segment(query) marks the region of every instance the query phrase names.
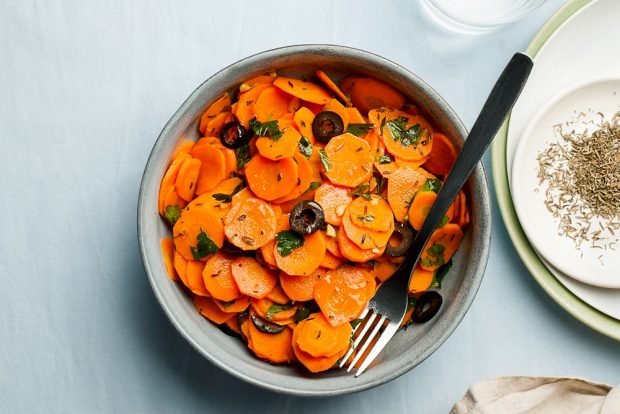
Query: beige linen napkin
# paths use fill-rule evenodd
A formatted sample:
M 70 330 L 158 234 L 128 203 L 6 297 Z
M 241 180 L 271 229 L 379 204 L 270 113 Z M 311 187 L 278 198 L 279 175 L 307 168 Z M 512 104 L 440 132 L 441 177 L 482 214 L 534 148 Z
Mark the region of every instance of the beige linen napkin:
M 473 385 L 459 402 L 454 405 L 449 414 L 603 414 L 620 414 L 620 386 L 613 389 L 610 385 L 591 382 L 586 380 L 573 378 L 537 377 L 500 377 L 486 380 Z

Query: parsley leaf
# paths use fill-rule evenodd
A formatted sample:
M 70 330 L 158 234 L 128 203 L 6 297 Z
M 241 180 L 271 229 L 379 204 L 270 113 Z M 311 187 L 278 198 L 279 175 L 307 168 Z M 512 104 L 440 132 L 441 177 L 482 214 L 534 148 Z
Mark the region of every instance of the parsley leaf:
M 326 152 L 322 147 L 320 150 L 319 148 L 319 157 L 325 171 L 326 172 L 328 172 L 331 168 L 331 162 Z
M 236 149 L 237 165 L 237 169 L 241 169 L 249 162 L 250 158 L 251 157 L 249 144 L 246 144 Z
M 302 136 L 298 144 L 300 153 L 303 155 L 308 159 L 310 158 L 313 152 L 313 147 L 310 141 L 304 136 Z
M 304 193 L 304 194 L 317 189 L 321 184 L 322 183 L 314 181 L 312 182 L 311 182 L 308 188 Z
M 166 206 L 164 213 L 164 217 L 168 223 L 172 226 L 174 226 L 177 220 L 179 219 L 180 215 L 180 209 L 178 205 L 168 205 L 170 206 Z
M 347 128 L 347 132 L 355 135 L 359 137 L 365 135 L 372 129 L 373 125 L 374 124 L 366 123 L 350 123 Z
M 364 321 L 362 320 L 364 319 L 358 318 L 350 321 L 350 324 L 353 329 L 354 329 L 360 324 Z
M 249 126 L 252 131 L 255 135 L 267 137 L 275 141 L 279 140 L 282 136 L 282 133 L 279 128 L 277 119 L 262 123 L 254 118 L 249 121 Z
M 422 136 L 426 133 L 426 129 L 422 128 L 418 123 L 408 128 L 407 127 L 407 118 L 402 116 L 387 122 L 388 129 L 394 141 L 401 141 L 401 146 L 408 146 L 417 144 Z
M 368 200 L 372 199 L 371 198 L 369 187 L 370 187 L 369 183 L 363 183 L 351 191 L 350 192 L 349 194 L 351 195 L 363 197 Z
M 421 258 L 422 265 L 425 267 L 431 267 L 439 265 L 443 265 L 445 261 L 444 256 L 445 247 L 443 245 L 435 243 L 430 248 L 426 249 L 426 253 L 428 257 Z
M 439 268 L 434 272 L 433 281 L 431 285 L 431 287 L 436 288 L 441 288 L 442 284 L 444 278 L 451 268 L 452 266 L 452 260 L 450 260 Z
M 191 251 L 194 259 L 199 260 L 210 254 L 216 253 L 219 249 L 218 247 L 209 236 L 208 234 L 201 230 L 197 237 L 197 243 L 196 247 L 191 246 Z
M 388 155 L 383 155 L 377 160 L 379 163 L 380 164 L 387 164 L 392 163 L 392 160 L 390 156 Z
M 217 193 L 211 195 L 214 199 L 223 203 L 229 203 L 232 201 L 232 197 L 237 193 L 243 188 L 243 183 L 239 183 L 233 190 L 231 194 Z
M 304 238 L 300 235 L 290 230 L 282 231 L 277 233 L 275 238 L 277 242 L 277 249 L 280 256 L 284 257 L 292 253 L 293 250 L 300 247 L 304 244 Z
M 385 177 L 378 175 L 380 176 L 376 177 L 376 183 L 377 183 L 376 188 L 376 192 L 379 196 L 382 193 L 385 186 L 386 181 Z
M 266 318 L 270 320 L 271 320 L 274 315 L 282 311 L 291 309 L 293 305 L 292 304 L 288 304 L 282 305 L 273 303 L 268 309 L 265 314 Z
M 441 220 L 437 227 L 438 228 L 440 228 L 446 225 L 449 221 L 450 220 L 448 216 L 444 215 Z
M 298 307 L 294 319 L 295 322 L 299 322 L 309 317 L 311 311 L 309 308 L 303 307 Z
M 407 307 L 407 311 L 415 307 L 417 301 L 415 297 L 410 296 L 409 298 L 408 296 Z
M 438 179 L 434 178 L 430 178 L 432 179 L 427 179 L 420 190 L 421 191 L 431 191 L 433 192 L 438 193 L 442 186 L 442 182 Z

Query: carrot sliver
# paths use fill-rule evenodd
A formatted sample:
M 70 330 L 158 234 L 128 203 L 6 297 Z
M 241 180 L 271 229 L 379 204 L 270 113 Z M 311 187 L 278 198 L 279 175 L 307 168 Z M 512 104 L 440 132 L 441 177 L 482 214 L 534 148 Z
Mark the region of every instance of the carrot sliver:
M 341 258 L 343 257 L 341 253 L 340 252 L 337 240 L 337 238 L 335 237 L 326 236 L 325 238 L 326 246 L 327 251 L 337 258 Z
M 315 313 L 310 315 L 307 319 L 302 320 L 295 328 L 296 334 L 296 343 L 299 348 L 313 357 L 328 357 L 333 356 L 339 353 L 344 349 L 348 349 L 352 332 L 352 328 L 350 324 L 343 324 L 336 327 L 329 324 L 322 313 Z
M 277 77 L 274 82 L 273 85 L 279 88 L 283 91 L 291 95 L 298 97 L 299 99 L 317 104 L 324 104 L 328 102 L 331 97 L 329 93 L 325 89 L 318 85 L 298 79 L 286 77 Z
M 424 163 L 424 167 L 429 171 L 434 174 L 442 176 L 446 176 L 448 174 L 457 158 L 458 154 L 454 146 L 448 137 L 444 134 L 435 132 L 433 135 L 433 143 L 428 160 Z
M 232 202 L 222 201 L 221 195 L 230 196 L 237 188 L 237 190 L 243 185 L 243 181 L 237 177 L 233 177 L 220 182 L 213 190 L 202 194 L 195 198 L 187 205 L 187 209 L 196 209 L 198 208 L 207 209 L 220 219 L 223 219 L 230 210 Z
M 177 158 L 179 154 L 184 153 L 189 154 L 195 143 L 195 142 L 187 139 L 183 139 L 178 143 L 177 144 L 172 154 L 171 159 L 173 159 Z
M 325 174 L 333 184 L 349 187 L 356 187 L 369 179 L 372 175 L 373 157 L 371 153 L 369 144 L 363 139 L 349 133 L 345 133 L 331 139 L 324 149 L 327 156 L 331 164 Z
M 293 157 L 291 156 L 298 152 L 299 143 L 301 136 L 299 132 L 293 127 L 288 127 L 282 130 L 282 135 L 278 140 L 274 140 L 268 137 L 259 137 L 256 142 L 258 152 L 265 158 L 276 161 L 280 159 Z
M 280 119 L 286 114 L 288 113 L 288 105 L 290 97 L 274 86 L 269 86 L 261 92 L 253 106 L 254 115 L 258 121 L 263 122 Z
M 219 136 L 223 127 L 226 123 L 234 120 L 233 116 L 231 112 L 222 112 L 209 121 L 204 131 L 204 135 L 213 136 Z
M 273 269 L 277 269 L 277 264 L 275 260 L 274 249 L 275 244 L 275 240 L 271 240 L 264 245 L 260 247 L 260 253 L 264 261 L 269 267 Z
M 325 255 L 326 250 L 324 234 L 318 230 L 317 232 L 304 236 L 304 244 L 296 248 L 289 254 L 285 256 L 281 256 L 276 245 L 274 248 L 274 254 L 277 265 L 281 270 L 290 275 L 297 276 L 304 276 L 309 275 L 319 267 Z
M 312 123 L 315 116 L 313 112 L 306 107 L 302 106 L 295 112 L 294 116 L 294 120 L 297 127 L 302 136 L 306 137 L 313 145 L 315 140 L 312 130 Z
M 389 179 L 391 174 L 395 171 L 398 167 L 395 162 L 383 163 L 383 164 L 379 162 L 375 162 L 374 165 L 377 170 L 380 174 L 382 176 Z
M 376 277 L 380 282 L 384 282 L 388 280 L 394 273 L 398 267 L 398 265 L 390 262 L 391 261 L 385 260 L 380 261 L 376 259 L 373 266 L 373 270 Z
M 336 99 L 332 98 L 323 106 L 323 111 L 330 111 L 335 113 L 339 115 L 342 120 L 343 124 L 344 131 L 346 131 L 349 124 L 349 114 L 345 107 Z
M 353 106 L 359 109 L 362 113 L 366 113 L 375 108 L 387 107 L 398 109 L 402 108 L 405 102 L 404 96 L 390 86 L 373 78 L 353 78 L 352 80 L 341 84 L 342 91 L 349 96 Z
M 350 123 L 365 123 L 367 122 L 363 115 L 361 114 L 357 108 L 353 107 L 347 107 L 346 110 L 348 114 Z
M 199 240 L 199 236 L 203 233 L 219 248 L 223 245 L 224 239 L 224 230 L 220 219 L 211 212 L 205 209 L 197 209 L 189 210 L 185 209 L 182 213 L 173 228 L 175 247 L 183 256 L 186 260 L 195 260 L 193 252 L 197 252 Z
M 337 85 L 326 73 L 321 70 L 316 70 L 315 74 L 316 74 L 317 78 L 322 81 L 324 85 L 334 93 L 347 107 L 351 107 L 352 105 L 349 99 L 340 89 Z
M 408 167 L 402 167 L 395 170 L 388 178 L 387 191 L 387 199 L 397 221 L 404 222 L 407 215 L 409 208 L 414 196 L 426 181 L 426 177 L 416 170 Z
M 365 228 L 378 231 L 389 231 L 393 226 L 393 216 L 392 211 L 388 203 L 380 197 L 373 194 L 369 199 L 362 197 L 356 198 L 348 207 L 350 214 L 352 223 L 359 227 Z
M 294 353 L 298 361 L 309 371 L 313 373 L 316 373 L 328 370 L 334 366 L 338 360 L 344 356 L 348 349 L 343 349 L 341 352 L 329 357 L 314 357 L 300 349 L 297 343 L 297 336 L 296 331 L 294 328 L 292 338 L 292 345 Z
M 180 168 L 175 185 L 176 192 L 183 200 L 189 201 L 193 198 L 196 190 L 198 178 L 201 167 L 201 161 L 198 159 L 189 157 L 185 160 Z
M 413 294 L 423 292 L 429 289 L 433 281 L 434 273 L 435 272 L 423 269 L 420 265 L 416 265 L 410 280 L 409 287 L 409 293 Z
M 164 200 L 170 189 L 175 187 L 175 183 L 179 172 L 179 170 L 186 159 L 190 158 L 189 154 L 182 152 L 176 158 L 175 157 L 165 173 L 160 186 L 160 190 L 158 200 L 158 205 L 160 214 L 164 214 Z
M 199 313 L 209 320 L 219 325 L 223 324 L 227 321 L 236 316 L 234 313 L 230 313 L 222 312 L 218 306 L 214 302 L 211 298 L 207 297 L 194 295 L 192 298 L 195 306 Z
M 463 235 L 460 227 L 457 224 L 449 223 L 434 231 L 426 245 L 420 257 L 420 266 L 426 270 L 433 271 L 437 269 L 442 265 L 450 260 L 460 245 Z
M 357 317 L 366 305 L 368 276 L 367 272 L 357 267 L 347 265 L 343 265 L 337 269 L 328 271 L 316 284 L 314 290 L 314 298 L 326 319 L 330 325 L 335 327 L 349 322 Z
M 205 262 L 192 260 L 187 260 L 186 271 L 187 287 L 196 295 L 210 297 L 211 295 L 207 290 L 204 283 L 202 275 L 203 270 L 205 266 Z
M 343 229 L 349 239 L 361 249 L 375 249 L 375 253 L 386 246 L 394 228 L 393 220 L 388 230 L 386 231 L 379 231 L 361 227 L 354 224 L 351 219 L 350 206 L 345 212 L 342 218 L 342 224 L 341 229 Z
M 201 162 L 196 191 L 197 194 L 201 194 L 215 188 L 220 182 L 224 180 L 226 172 L 226 163 L 224 155 L 221 149 L 214 145 L 201 145 L 193 147 L 191 154 L 193 157 L 200 160 Z
M 226 110 L 230 107 L 231 103 L 230 97 L 228 93 L 224 93 L 207 108 L 201 117 L 199 123 L 199 131 L 203 134 L 205 133 L 208 123 L 217 116 L 217 115 Z
M 259 96 L 263 91 L 271 86 L 270 84 L 259 84 L 246 92 L 241 94 L 239 97 L 237 109 L 235 115 L 241 124 L 247 127 L 250 121 L 254 116 L 254 112 L 253 110 L 255 103 Z
M 250 319 L 248 322 L 248 330 L 251 341 L 251 349 L 258 358 L 263 359 L 275 364 L 288 363 L 295 360 L 295 356 L 292 345 L 293 337 L 292 330 L 285 328 L 280 333 L 272 334 L 263 332 L 258 329 Z
M 369 119 L 373 124 L 382 137 L 382 141 L 389 153 L 406 161 L 415 161 L 422 160 L 423 163 L 425 158 L 431 152 L 433 139 L 432 136 L 432 128 L 429 122 L 421 115 L 413 115 L 400 111 L 396 111 L 391 109 L 381 108 L 369 112 Z M 398 134 L 392 126 L 392 122 L 395 122 L 400 119 L 404 121 L 404 128 L 410 130 L 413 128 L 418 130 L 418 134 L 415 142 L 403 141 L 400 136 L 403 132 L 401 127 L 398 128 Z
M 344 260 L 335 256 L 328 251 L 326 251 L 323 259 L 320 264 L 320 268 L 321 267 L 328 269 L 332 269 L 332 270 L 337 268 L 345 262 Z
M 419 191 L 414 198 L 409 209 L 408 216 L 408 221 L 415 230 L 420 230 L 429 212 L 437 197 L 437 194 L 431 191 Z
M 255 250 L 265 245 L 275 238 L 277 221 L 275 213 L 268 203 L 257 198 L 250 198 L 242 202 L 240 208 L 230 211 L 225 219 L 226 225 L 224 230 L 227 238 L 232 244 L 244 250 Z
M 183 284 L 186 286 L 188 285 L 187 277 L 186 273 L 187 261 L 179 252 L 175 250 L 173 258 L 173 264 L 176 272 Z
M 466 197 L 465 193 L 462 190 L 459 195 L 459 216 L 458 223 L 462 229 L 463 228 L 466 227 L 469 223 L 469 213 L 468 213 Z
M 233 258 L 221 252 L 218 252 L 206 261 L 202 274 L 203 282 L 206 289 L 212 297 L 223 302 L 229 302 L 239 298 L 241 294 L 232 275 L 232 271 L 231 266 L 233 262 Z
M 225 325 L 232 331 L 241 336 L 242 333 L 236 317 L 233 317 L 225 322 Z M 213 301 L 217 304 L 218 301 Z
M 280 273 L 280 285 L 290 299 L 296 301 L 305 301 L 312 300 L 313 298 L 314 287 L 316 283 L 325 273 L 324 269 L 319 268 L 307 276 L 291 276 L 284 273 Z
M 344 229 L 340 228 L 337 232 L 337 238 L 340 252 L 344 258 L 354 262 L 363 263 L 381 256 L 385 250 L 385 246 L 377 249 L 362 249 L 359 247 L 348 238 Z
M 221 311 L 228 313 L 236 313 L 243 312 L 249 308 L 250 304 L 250 297 L 243 295 L 240 297 L 227 302 L 215 299 L 213 300 L 215 304 L 219 307 Z
M 234 279 L 241 293 L 254 298 L 264 298 L 275 286 L 277 282 L 277 277 L 269 270 L 261 266 L 255 259 L 248 257 L 239 257 L 234 259 L 231 265 L 232 273 Z
M 379 148 L 379 144 L 381 141 L 380 137 L 374 129 L 364 136 L 364 138 L 367 142 L 369 145 L 371 154 L 373 158 L 373 160 L 377 158 L 377 152 Z
M 349 203 L 351 203 L 353 199 L 346 188 L 335 186 L 329 183 L 324 183 L 318 187 L 315 193 L 314 200 L 323 208 L 325 216 L 325 221 L 330 224 L 336 226 L 340 226 L 342 216 Z
M 291 300 L 284 291 L 281 286 L 276 285 L 272 291 L 265 297 L 275 303 L 282 305 L 288 304 Z
M 295 152 L 293 156 L 294 161 L 297 163 L 298 171 L 298 181 L 289 194 L 283 197 L 273 200 L 274 203 L 282 203 L 296 199 L 309 189 L 312 181 L 312 168 L 310 163 L 300 152 Z
M 259 197 L 265 200 L 270 201 L 287 195 L 292 191 L 296 184 L 298 179 L 298 166 L 292 158 L 287 158 L 275 161 L 257 155 L 252 158 L 245 167 L 245 173 L 248 184 L 251 190 Z
M 163 259 L 167 274 L 169 279 L 175 281 L 180 279 L 176 272 L 174 266 L 174 242 L 172 238 L 168 237 L 161 239 L 160 244 Z
M 242 93 L 246 92 L 255 87 L 259 85 L 268 85 L 272 84 L 275 79 L 275 77 L 268 75 L 260 75 L 246 81 L 240 85 L 239 90 Z
M 167 207 L 172 206 L 176 206 L 180 209 L 183 209 L 187 205 L 187 201 L 180 197 L 177 192 L 175 187 L 170 187 L 168 193 L 164 199 L 164 214 Z

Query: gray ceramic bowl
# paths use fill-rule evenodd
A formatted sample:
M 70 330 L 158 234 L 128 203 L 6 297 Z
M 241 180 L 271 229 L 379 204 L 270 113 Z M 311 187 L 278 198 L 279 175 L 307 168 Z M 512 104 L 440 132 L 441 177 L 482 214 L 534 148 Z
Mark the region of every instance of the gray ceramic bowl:
M 478 165 L 467 185 L 472 201 L 472 222 L 462 245 L 454 259 L 454 264 L 441 290 L 445 303 L 439 313 L 431 322 L 410 328 L 397 334 L 374 365 L 358 379 L 340 369 L 316 375 L 310 375 L 298 367 L 274 366 L 256 359 L 241 341 L 225 334 L 197 313 L 189 297 L 174 283 L 167 278 L 160 250 L 160 239 L 171 234 L 157 212 L 158 188 L 175 145 L 182 136 L 197 140 L 197 120 L 209 103 L 225 91 L 233 89 L 250 77 L 274 70 L 281 74 L 311 77 L 316 68 L 321 68 L 338 79 L 348 74 L 370 75 L 389 83 L 421 107 L 427 116 L 460 147 L 467 132 L 454 112 L 438 94 L 419 78 L 404 68 L 379 56 L 356 49 L 329 45 L 302 45 L 275 49 L 249 57 L 227 67 L 211 77 L 196 89 L 169 120 L 156 142 L 148 160 L 141 185 L 138 208 L 138 230 L 141 253 L 146 272 L 157 299 L 176 328 L 198 351 L 213 363 L 230 373 L 253 384 L 279 392 L 308 396 L 328 396 L 361 391 L 389 381 L 407 372 L 432 354 L 455 329 L 471 305 L 484 274 L 490 242 L 491 223 L 488 186 L 482 164 Z

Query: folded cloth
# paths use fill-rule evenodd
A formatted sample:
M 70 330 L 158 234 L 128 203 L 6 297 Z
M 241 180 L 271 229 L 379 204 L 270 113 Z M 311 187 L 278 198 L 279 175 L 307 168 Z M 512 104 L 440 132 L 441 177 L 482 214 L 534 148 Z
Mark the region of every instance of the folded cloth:
M 486 380 L 473 385 L 459 402 L 454 405 L 449 414 L 568 414 L 620 414 L 620 386 L 613 389 L 610 385 L 598 383 L 576 378 L 536 377 L 500 377 Z

